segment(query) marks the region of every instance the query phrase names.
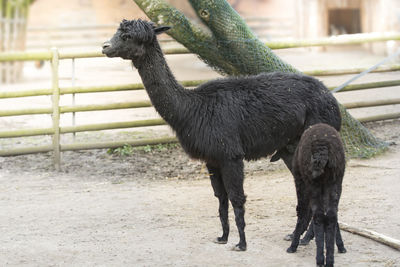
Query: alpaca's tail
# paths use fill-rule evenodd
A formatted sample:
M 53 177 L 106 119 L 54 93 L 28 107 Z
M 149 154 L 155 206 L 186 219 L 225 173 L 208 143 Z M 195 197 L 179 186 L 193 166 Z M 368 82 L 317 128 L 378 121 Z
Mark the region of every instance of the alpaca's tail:
M 311 164 L 310 168 L 312 173 L 312 178 L 315 179 L 324 173 L 325 168 L 328 162 L 329 156 L 329 150 L 327 146 L 321 145 L 317 145 L 312 148 Z

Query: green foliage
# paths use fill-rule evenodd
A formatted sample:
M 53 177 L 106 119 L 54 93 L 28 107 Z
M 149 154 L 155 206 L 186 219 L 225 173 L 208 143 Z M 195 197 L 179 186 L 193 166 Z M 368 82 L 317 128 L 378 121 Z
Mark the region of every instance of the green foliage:
M 178 144 L 174 143 L 168 143 L 166 144 L 148 145 L 143 147 L 139 147 L 137 148 L 138 150 L 140 149 L 147 153 L 156 152 L 161 152 L 166 151 L 168 150 L 177 148 Z
M 141 152 L 149 153 L 158 152 L 163 152 L 168 150 L 177 148 L 178 144 L 174 143 L 166 143 L 168 144 L 147 145 L 146 146 L 134 147 L 128 144 L 123 146 L 124 147 L 112 148 L 108 149 L 107 152 L 108 154 L 117 156 L 122 157 L 127 157 L 131 156 L 136 153 Z
M 112 155 L 116 155 L 122 157 L 131 156 L 134 152 L 134 150 L 132 146 L 128 145 L 124 145 L 123 147 L 113 148 L 108 149 L 107 152 L 108 154 Z

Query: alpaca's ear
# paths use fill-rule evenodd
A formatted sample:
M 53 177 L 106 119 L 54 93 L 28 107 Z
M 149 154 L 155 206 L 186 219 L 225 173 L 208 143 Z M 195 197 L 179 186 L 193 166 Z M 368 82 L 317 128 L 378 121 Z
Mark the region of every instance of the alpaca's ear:
M 167 31 L 172 28 L 169 26 L 158 26 L 160 27 L 156 27 L 155 26 L 154 31 L 157 35 Z

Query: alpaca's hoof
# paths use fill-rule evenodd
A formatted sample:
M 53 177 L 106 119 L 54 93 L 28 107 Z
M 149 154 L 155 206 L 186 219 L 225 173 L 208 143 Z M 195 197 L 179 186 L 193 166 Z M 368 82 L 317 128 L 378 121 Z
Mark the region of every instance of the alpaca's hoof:
M 227 244 L 227 238 L 220 237 L 216 237 L 218 238 L 214 239 L 214 243 L 219 244 Z
M 344 248 L 346 247 L 338 247 L 338 252 L 343 254 L 347 252 L 348 251 Z
M 235 245 L 232 249 L 232 251 L 236 251 L 240 252 L 242 251 L 246 251 L 247 247 L 246 244 L 242 245 L 243 244 L 239 244 Z
M 299 243 L 299 245 L 305 246 L 309 244 L 310 240 L 305 239 L 301 239 Z
M 289 234 L 285 236 L 284 239 L 286 241 L 291 241 L 293 237 L 293 234 Z
M 287 253 L 295 253 L 297 249 L 298 248 L 292 247 L 290 247 L 287 249 Z

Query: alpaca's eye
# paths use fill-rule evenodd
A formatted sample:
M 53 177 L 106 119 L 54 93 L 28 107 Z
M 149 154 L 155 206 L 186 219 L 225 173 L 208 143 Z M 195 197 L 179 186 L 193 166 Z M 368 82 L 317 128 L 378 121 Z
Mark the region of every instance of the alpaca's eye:
M 128 34 L 122 34 L 121 37 L 122 40 L 125 41 L 126 41 L 132 37 Z

